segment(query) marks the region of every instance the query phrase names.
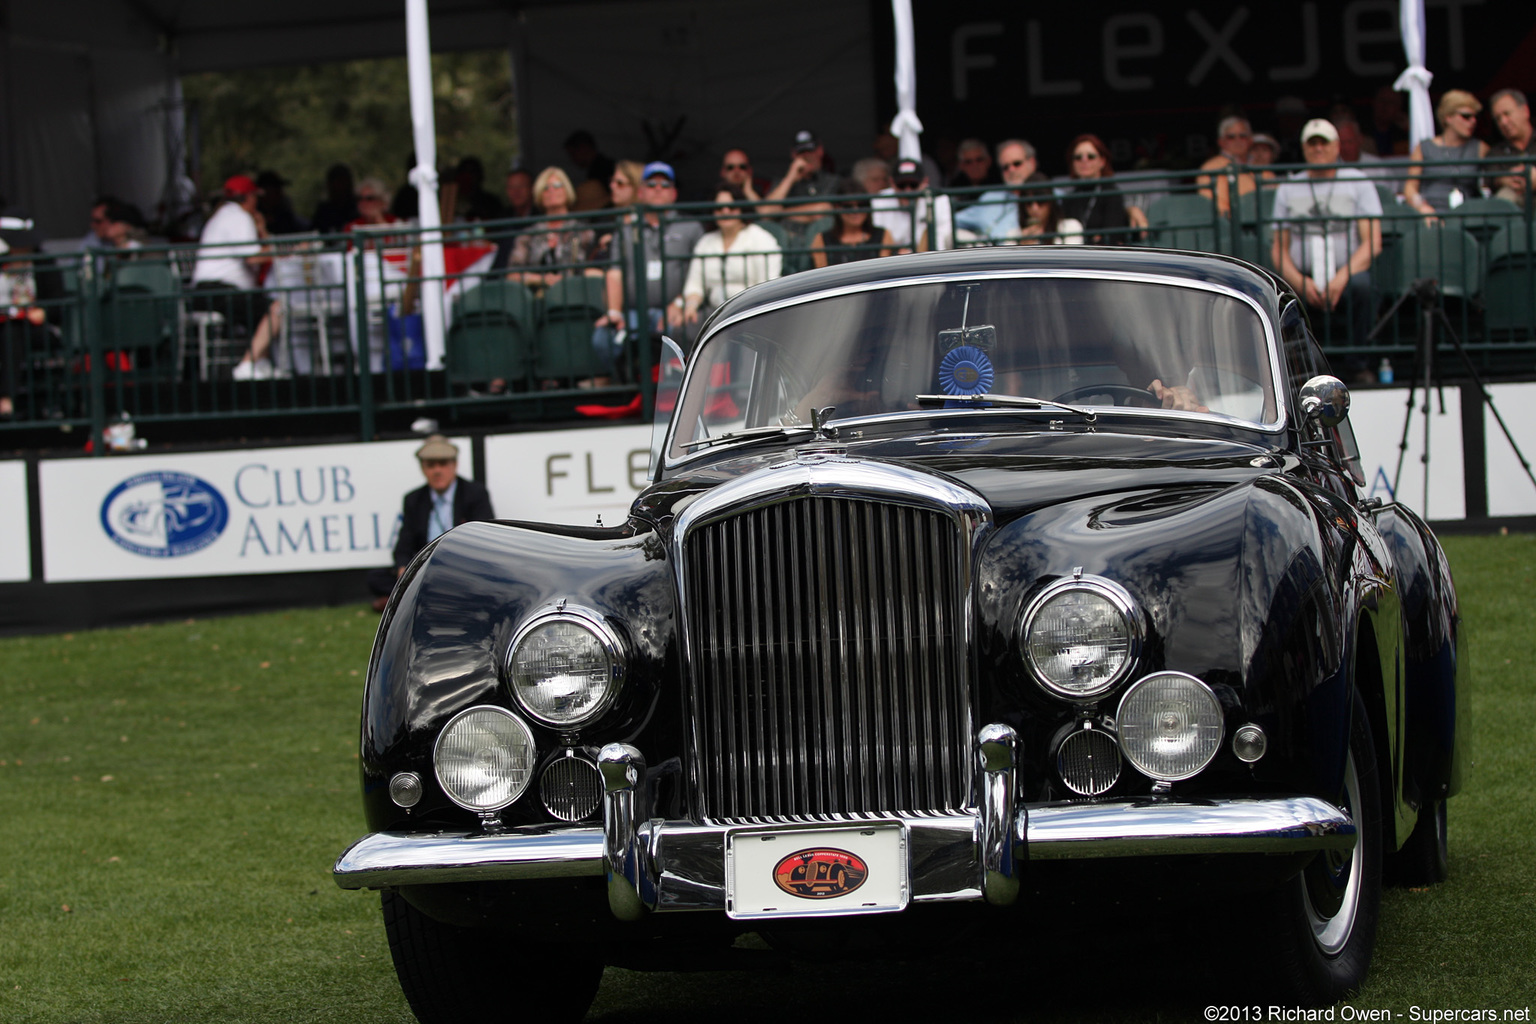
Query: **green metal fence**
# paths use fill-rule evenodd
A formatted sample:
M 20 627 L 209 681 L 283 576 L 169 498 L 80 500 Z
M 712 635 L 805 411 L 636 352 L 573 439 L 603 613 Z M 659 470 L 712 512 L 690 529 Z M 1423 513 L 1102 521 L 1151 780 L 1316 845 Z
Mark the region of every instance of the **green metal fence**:
M 711 307 L 747 283 L 824 264 L 948 245 L 1073 243 L 1082 237 L 1060 232 L 1031 233 L 1020 215 L 1018 237 L 981 237 L 955 226 L 955 210 L 978 202 L 984 189 L 789 199 L 763 214 L 756 203 L 690 203 L 443 228 L 445 273 L 428 278 L 419 268 L 423 231 L 387 224 L 341 236 L 285 236 L 267 240 L 258 291 L 201 281 L 198 260 L 248 257 L 248 247 L 157 246 L 125 251 L 6 256 L 0 271 L 1 394 L 11 398 L 13 413 L 0 421 L 0 434 L 42 428 L 77 431 L 93 439 L 122 415 L 147 429 L 166 424 L 227 436 L 252 420 L 284 424 L 284 433 L 377 436 L 424 416 L 455 422 L 642 415 L 662 332 L 688 342 Z M 1369 223 L 1382 240 L 1369 261 L 1367 284 L 1334 309 L 1313 308 L 1313 326 L 1341 372 L 1355 381 L 1373 377 L 1383 360 L 1406 376 L 1418 358 L 1426 303 L 1439 307 L 1481 372 L 1529 376 L 1536 367 L 1536 273 L 1531 208 L 1473 194 L 1433 223 L 1399 202 L 1404 168 L 1376 168 L 1373 181 L 1383 213 Z M 1275 189 L 1303 166 L 1274 167 L 1247 192 L 1236 168 L 1225 173 L 1231 209 L 1221 210 L 1194 172 L 1122 174 L 1104 183 L 1145 215 L 1147 225 L 1090 229 L 1104 243 L 1220 252 L 1279 271 L 1277 239 L 1360 226 L 1324 216 L 1274 218 Z M 442 352 L 427 351 L 421 321 L 425 303 L 435 303 L 446 325 Z M 269 314 L 276 329 L 260 373 L 240 366 Z M 1050 198 L 1062 209 L 1079 183 L 1056 181 L 1024 198 Z M 1508 157 L 1484 162 L 1484 175 L 1511 167 Z

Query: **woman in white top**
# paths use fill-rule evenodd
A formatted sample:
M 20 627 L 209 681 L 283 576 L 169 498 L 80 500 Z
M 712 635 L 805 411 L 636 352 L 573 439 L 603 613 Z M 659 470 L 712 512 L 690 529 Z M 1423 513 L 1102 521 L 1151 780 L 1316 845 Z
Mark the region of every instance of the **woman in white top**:
M 706 233 L 695 246 L 682 294 L 669 311 L 669 320 L 673 325 L 697 323 L 701 307 L 711 310 L 748 287 L 782 276 L 782 252 L 776 239 L 759 225 L 746 223 L 741 217 L 745 193 L 740 186 L 722 181 L 716 186 L 716 230 Z

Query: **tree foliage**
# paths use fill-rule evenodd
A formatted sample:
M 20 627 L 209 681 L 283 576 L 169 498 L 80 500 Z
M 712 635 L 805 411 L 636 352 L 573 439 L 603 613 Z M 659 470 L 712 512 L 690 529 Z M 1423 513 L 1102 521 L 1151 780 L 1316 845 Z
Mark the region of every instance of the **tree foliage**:
M 272 169 L 291 180 L 288 192 L 299 214 L 306 215 L 323 196 L 325 169 L 338 162 L 351 166 L 356 179 L 377 175 L 394 189 L 403 183 L 413 150 L 406 60 L 396 58 L 187 75 L 182 81 L 183 93 L 198 119 L 201 155 L 199 185 L 203 192 L 213 191 L 228 175 Z M 504 51 L 433 54 L 433 78 L 439 167 L 447 172 L 464 156 L 480 157 L 493 184 L 515 156 L 514 116 L 509 59 Z

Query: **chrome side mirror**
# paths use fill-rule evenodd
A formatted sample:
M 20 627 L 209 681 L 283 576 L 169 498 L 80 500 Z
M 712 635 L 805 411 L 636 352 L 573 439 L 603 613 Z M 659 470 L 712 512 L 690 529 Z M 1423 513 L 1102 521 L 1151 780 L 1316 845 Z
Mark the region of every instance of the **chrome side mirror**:
M 1327 428 L 1332 428 L 1344 420 L 1349 410 L 1350 398 L 1347 386 L 1339 379 L 1330 375 L 1319 375 L 1308 380 L 1300 390 L 1302 420 L 1307 422 L 1314 421 Z

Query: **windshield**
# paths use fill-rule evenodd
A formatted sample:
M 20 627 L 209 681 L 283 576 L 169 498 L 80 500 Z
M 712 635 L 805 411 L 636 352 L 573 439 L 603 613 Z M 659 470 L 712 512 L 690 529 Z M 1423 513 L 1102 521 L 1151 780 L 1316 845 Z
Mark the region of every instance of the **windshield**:
M 818 299 L 749 316 L 712 334 L 697 353 L 679 409 L 670 452 L 674 460 L 721 434 L 779 426 L 801 428 L 832 406 L 834 420 L 901 413 L 946 404 L 923 396 L 955 396 L 955 405 L 986 407 L 970 397 L 985 394 L 1036 398 L 1092 410 L 1172 410 L 1171 415 L 1214 415 L 1264 425 L 1278 422 L 1270 355 L 1260 315 L 1253 306 L 1230 294 L 1197 287 L 1123 280 L 1027 277 L 910 284 Z

